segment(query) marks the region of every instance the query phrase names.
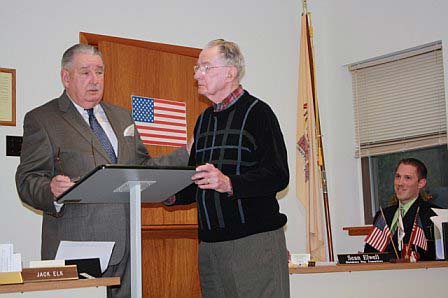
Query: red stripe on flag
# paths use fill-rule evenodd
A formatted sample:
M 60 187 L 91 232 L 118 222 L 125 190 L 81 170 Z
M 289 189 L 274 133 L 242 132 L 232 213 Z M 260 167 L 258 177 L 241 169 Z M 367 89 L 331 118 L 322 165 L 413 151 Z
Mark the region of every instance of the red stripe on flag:
M 154 120 L 154 124 L 164 124 L 169 125 L 182 127 L 186 127 L 186 124 L 184 123 L 177 123 L 166 121 L 164 121 Z
M 176 147 L 180 147 L 184 146 L 184 144 L 176 143 L 167 142 L 153 141 L 143 141 L 144 144 L 153 145 L 170 146 Z
M 156 103 L 160 103 L 179 106 L 185 107 L 187 105 L 183 102 L 173 101 L 169 100 L 159 99 L 154 98 L 154 102 Z
M 154 113 L 154 117 L 155 116 L 166 118 L 176 119 L 180 120 L 184 120 L 187 118 L 183 116 L 168 115 L 170 114 L 168 114 Z M 157 110 L 160 110 L 160 108 L 157 108 Z
M 161 106 L 156 106 L 155 109 L 165 111 L 179 113 L 185 113 L 185 109 L 180 109 L 172 108 Z
M 148 133 L 140 133 L 140 136 L 145 137 L 151 137 L 167 139 L 174 140 L 186 140 L 186 138 L 184 137 L 173 136 L 165 135 L 156 134 Z
M 146 130 L 164 131 L 165 132 L 182 133 L 186 133 L 186 130 L 171 129 L 167 128 L 149 127 L 146 126 L 136 125 L 137 129 Z

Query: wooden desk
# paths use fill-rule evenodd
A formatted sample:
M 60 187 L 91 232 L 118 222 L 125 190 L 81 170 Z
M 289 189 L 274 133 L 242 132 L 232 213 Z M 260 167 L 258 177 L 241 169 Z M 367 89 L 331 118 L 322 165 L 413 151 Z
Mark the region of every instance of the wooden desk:
M 0 285 L 0 297 L 9 297 L 7 298 L 18 297 L 24 298 L 27 297 L 31 297 L 35 298 L 40 297 L 81 297 L 85 298 L 102 297 L 106 297 L 106 286 L 120 285 L 120 281 L 119 277 L 112 277 L 108 278 L 88 279 L 59 281 L 50 281 L 29 283 L 9 285 Z
M 414 269 L 418 269 L 439 268 L 448 267 L 448 261 L 426 261 L 428 262 L 406 263 L 381 263 L 359 264 L 337 265 L 322 266 L 312 267 L 308 267 L 290 268 L 289 271 L 290 274 L 302 274 L 319 273 L 342 272 L 366 271 L 383 270 L 395 270 Z
M 448 277 L 448 262 L 444 261 L 434 261 L 432 262 L 404 263 L 387 263 L 323 266 L 304 268 L 296 268 L 290 269 L 291 292 L 291 298 L 299 297 L 318 298 L 322 297 L 343 298 L 351 298 L 360 297 L 367 298 L 390 297 L 423 298 L 421 297 L 448 297 L 448 284 L 446 281 Z

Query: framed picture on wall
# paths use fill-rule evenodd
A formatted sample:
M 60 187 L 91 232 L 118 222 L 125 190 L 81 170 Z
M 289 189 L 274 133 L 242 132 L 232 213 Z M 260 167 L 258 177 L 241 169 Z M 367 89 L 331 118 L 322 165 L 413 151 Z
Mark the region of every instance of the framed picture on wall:
M 14 69 L 0 68 L 0 125 L 9 126 L 16 126 L 16 70 Z

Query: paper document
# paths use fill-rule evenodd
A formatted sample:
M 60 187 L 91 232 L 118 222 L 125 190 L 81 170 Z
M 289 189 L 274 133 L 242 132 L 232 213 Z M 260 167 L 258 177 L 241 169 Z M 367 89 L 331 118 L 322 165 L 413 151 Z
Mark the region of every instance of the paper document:
M 442 233 L 442 223 L 447 222 L 448 222 L 448 209 L 442 209 L 432 208 L 432 209 L 437 215 L 430 218 L 431 220 L 434 224 L 434 236 L 436 252 L 436 259 L 445 259 L 444 253 L 444 249 Z
M 41 260 L 39 261 L 30 261 L 29 266 L 29 268 L 39 268 L 52 267 L 56 267 L 65 266 L 65 260 Z
M 22 270 L 21 261 L 21 254 L 19 253 L 13 253 L 13 244 L 0 244 L 0 272 L 19 272 Z
M 59 245 L 57 253 L 55 259 L 59 259 L 70 260 L 77 259 L 100 258 L 100 265 L 102 273 L 105 272 L 109 262 L 115 242 L 77 241 L 61 241 Z

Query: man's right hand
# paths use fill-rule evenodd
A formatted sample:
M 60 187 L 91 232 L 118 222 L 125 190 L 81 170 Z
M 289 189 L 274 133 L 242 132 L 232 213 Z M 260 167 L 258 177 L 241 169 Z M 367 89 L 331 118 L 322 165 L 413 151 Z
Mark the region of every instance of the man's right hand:
M 50 187 L 55 199 L 58 197 L 69 188 L 74 185 L 74 184 L 68 176 L 58 175 L 53 177 L 50 183 Z

